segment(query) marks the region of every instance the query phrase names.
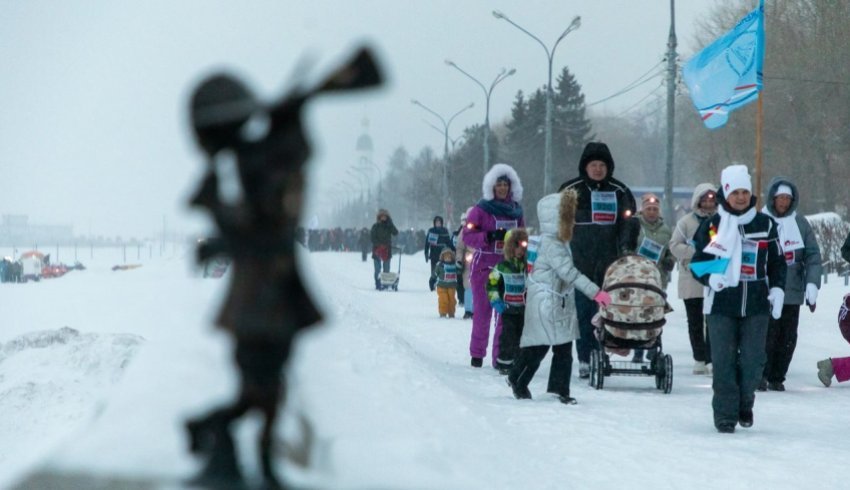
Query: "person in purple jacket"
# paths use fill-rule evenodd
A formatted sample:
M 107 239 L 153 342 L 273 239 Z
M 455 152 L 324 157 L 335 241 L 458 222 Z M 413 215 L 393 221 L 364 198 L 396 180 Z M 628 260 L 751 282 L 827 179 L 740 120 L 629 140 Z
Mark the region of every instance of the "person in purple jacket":
M 467 215 L 467 224 L 462 236 L 465 244 L 473 250 L 470 281 L 473 293 L 473 324 L 470 343 L 471 366 L 482 367 L 488 344 L 493 310 L 489 302 L 486 290 L 486 285 L 491 269 L 502 260 L 505 233 L 509 230 L 524 226 L 523 211 L 519 202 L 522 198 L 523 190 L 521 182 L 515 170 L 507 164 L 497 163 L 485 174 L 482 185 L 483 198 L 478 202 Z M 501 328 L 500 318 L 496 314 L 496 326 L 492 354 L 492 365 L 496 368 L 499 351 L 498 340 Z

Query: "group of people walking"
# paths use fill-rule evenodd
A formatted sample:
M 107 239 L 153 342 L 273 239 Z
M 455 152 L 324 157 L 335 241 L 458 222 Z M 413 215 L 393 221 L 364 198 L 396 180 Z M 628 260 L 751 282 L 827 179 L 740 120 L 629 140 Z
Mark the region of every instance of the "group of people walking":
M 693 358 L 693 374 L 712 376 L 714 425 L 721 434 L 752 426 L 756 390 L 784 391 L 785 378 L 795 349 L 801 305 L 815 309 L 822 272 L 820 250 L 809 222 L 796 212 L 801 198 L 792 180 L 778 176 L 770 184 L 763 207 L 759 211 L 746 165 L 730 165 L 721 172 L 719 186 L 705 182 L 694 187 L 690 211 L 669 228 L 661 216 L 661 201 L 654 193 L 641 196 L 639 208 L 630 188 L 614 177 L 615 161 L 607 145 L 600 142 L 587 143 L 578 164 L 578 176 L 564 183 L 557 193 L 545 196 L 537 204 L 538 229 L 529 237 L 522 208 L 523 186 L 515 170 L 505 163 L 494 164 L 482 179 L 482 198 L 462 216 L 462 226 L 451 233 L 438 215 L 426 236 L 425 258 L 431 265 L 430 289 L 438 292 L 440 317 L 455 316 L 455 292 L 460 303 L 471 304 L 472 327 L 469 346 L 470 366 L 481 369 L 487 354 L 492 325 L 495 329 L 489 363 L 505 376 L 516 399 L 532 398 L 528 385 L 551 347 L 553 354 L 547 390 L 565 404 L 576 403 L 569 390 L 575 342 L 581 379 L 589 376 L 590 352 L 600 349 L 592 321 L 599 309 L 612 301 L 602 286 L 607 267 L 624 254 L 640 254 L 657 265 L 664 289 L 676 264 L 679 268 L 677 293 L 684 303 Z M 819 377 L 827 387 L 835 376 L 840 382 L 850 378 L 850 357 L 827 359 L 818 363 Z M 635 348 L 631 362 L 644 362 L 644 352 Z M 845 312 L 843 332 L 850 342 L 850 321 Z M 844 257 L 850 261 L 850 236 Z

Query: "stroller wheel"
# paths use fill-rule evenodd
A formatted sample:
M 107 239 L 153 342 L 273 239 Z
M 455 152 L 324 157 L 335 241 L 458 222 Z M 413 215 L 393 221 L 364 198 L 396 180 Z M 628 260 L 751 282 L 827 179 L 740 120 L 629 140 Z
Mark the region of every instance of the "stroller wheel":
M 672 356 L 668 354 L 663 357 L 664 373 L 663 388 L 663 393 L 668 394 L 672 391 L 673 377 L 673 365 Z
M 597 350 L 592 350 L 590 354 L 590 370 L 589 385 L 598 390 L 603 389 L 604 377 L 603 354 Z

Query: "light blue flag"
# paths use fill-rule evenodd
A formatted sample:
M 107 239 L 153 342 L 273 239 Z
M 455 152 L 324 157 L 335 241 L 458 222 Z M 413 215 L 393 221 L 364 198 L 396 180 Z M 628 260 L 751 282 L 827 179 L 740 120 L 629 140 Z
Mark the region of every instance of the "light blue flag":
M 730 261 L 728 258 L 720 258 L 699 262 L 691 262 L 689 266 L 694 275 L 698 277 L 701 277 L 708 274 L 716 273 L 721 274 L 725 273 L 727 267 Z
M 764 2 L 760 0 L 759 6 L 738 22 L 734 28 L 695 55 L 683 67 L 683 78 L 689 90 L 693 102 L 706 126 L 711 130 L 725 125 L 728 119 L 728 113 L 757 99 L 762 86 L 765 41 L 764 28 Z

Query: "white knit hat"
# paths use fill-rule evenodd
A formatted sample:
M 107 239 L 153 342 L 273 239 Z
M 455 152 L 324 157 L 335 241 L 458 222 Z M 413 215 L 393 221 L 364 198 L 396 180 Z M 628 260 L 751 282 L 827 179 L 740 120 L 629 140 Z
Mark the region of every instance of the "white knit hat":
M 721 176 L 721 184 L 724 195 L 727 196 L 736 190 L 743 189 L 752 192 L 751 178 L 745 165 L 731 165 L 722 170 Z
M 778 196 L 784 194 L 788 195 L 793 197 L 793 193 L 791 187 L 785 184 L 780 184 L 782 185 L 779 185 L 774 195 L 774 196 Z

